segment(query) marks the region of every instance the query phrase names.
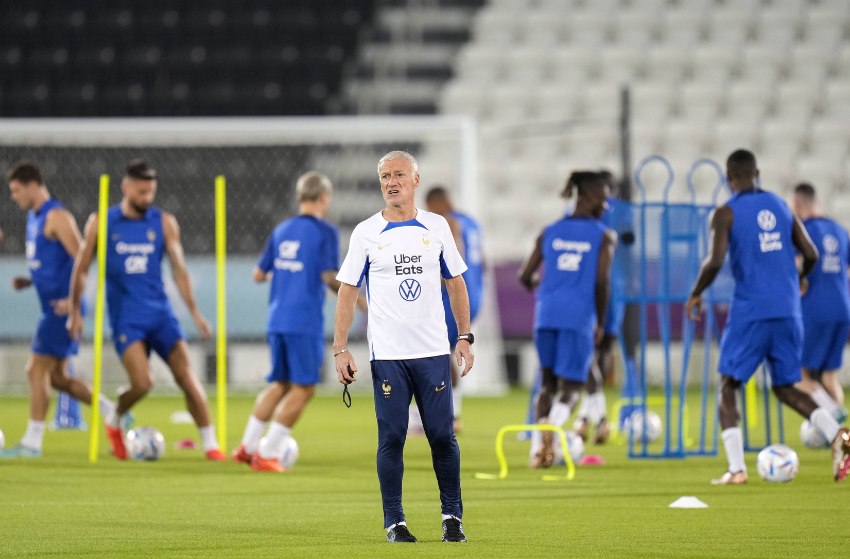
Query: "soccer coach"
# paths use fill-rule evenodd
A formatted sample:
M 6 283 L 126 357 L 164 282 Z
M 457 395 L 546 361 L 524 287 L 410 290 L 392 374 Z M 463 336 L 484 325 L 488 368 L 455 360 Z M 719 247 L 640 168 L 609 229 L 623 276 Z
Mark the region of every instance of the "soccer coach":
M 383 504 L 385 526 L 388 542 L 417 542 L 406 526 L 402 505 L 403 450 L 408 426 L 408 410 L 412 396 L 416 398 L 431 451 L 441 498 L 443 541 L 466 542 L 461 521 L 460 454 L 453 427 L 450 363 L 450 352 L 441 295 L 441 278 L 445 280 L 453 313 L 460 333 L 455 352 L 458 366 L 463 366 L 462 377 L 470 371 L 474 362 L 468 293 L 461 275 L 467 268 L 458 250 L 447 222 L 439 215 L 415 208 L 414 197 L 420 179 L 416 159 L 405 151 L 391 151 L 379 160 L 378 171 L 385 208 L 356 226 L 351 237 L 348 252 L 336 278 L 341 282 L 335 317 L 334 350 L 335 366 L 340 382 L 347 385 L 355 381 L 357 366 L 346 345 L 359 289 L 365 279 L 368 298 L 368 338 L 378 431 L 377 467 Z

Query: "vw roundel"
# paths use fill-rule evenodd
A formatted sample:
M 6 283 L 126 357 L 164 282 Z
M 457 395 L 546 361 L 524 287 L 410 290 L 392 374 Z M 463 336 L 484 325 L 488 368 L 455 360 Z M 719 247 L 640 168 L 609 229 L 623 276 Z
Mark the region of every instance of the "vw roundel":
M 421 294 L 422 288 L 419 282 L 414 279 L 404 279 L 399 287 L 399 293 L 402 298 L 407 301 L 415 301 Z

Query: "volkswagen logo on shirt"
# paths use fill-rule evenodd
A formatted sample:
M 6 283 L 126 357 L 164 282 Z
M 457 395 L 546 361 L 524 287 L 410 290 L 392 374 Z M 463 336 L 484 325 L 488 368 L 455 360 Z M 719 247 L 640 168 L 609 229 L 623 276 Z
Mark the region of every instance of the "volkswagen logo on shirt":
M 407 301 L 415 301 L 421 294 L 422 289 L 420 283 L 414 279 L 404 279 L 399 287 L 399 293 L 402 298 Z

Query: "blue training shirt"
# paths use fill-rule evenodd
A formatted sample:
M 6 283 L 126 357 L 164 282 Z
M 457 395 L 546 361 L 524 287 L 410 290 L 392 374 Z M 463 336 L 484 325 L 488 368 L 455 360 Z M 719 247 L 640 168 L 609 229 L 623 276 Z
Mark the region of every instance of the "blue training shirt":
M 470 313 L 472 318 L 476 317 L 479 312 L 482 303 L 484 287 L 484 262 L 482 238 L 482 229 L 479 223 L 468 214 L 454 210 L 450 214 L 461 223 L 462 238 L 464 245 L 464 252 L 463 256 L 468 268 L 466 272 L 462 274 L 467 287 L 470 304 Z
M 264 273 L 272 272 L 267 329 L 269 333 L 295 334 L 323 336 L 323 306 L 325 298 L 326 286 L 321 277 L 323 271 L 337 271 L 339 260 L 339 233 L 336 227 L 325 221 L 309 215 L 300 215 L 284 221 L 277 226 L 268 239 L 257 265 Z
M 46 237 L 44 231 L 47 216 L 52 209 L 63 209 L 62 204 L 57 200 L 49 199 L 36 211 L 30 210 L 27 214 L 26 245 L 26 254 L 28 266 L 33 284 L 38 294 L 43 315 L 48 316 L 55 316 L 50 302 L 59 299 L 63 299 L 68 297 L 74 257 L 68 254 L 64 246 L 57 240 Z
M 548 226 L 544 231 L 542 239 L 543 276 L 536 295 L 535 328 L 575 330 L 592 333 L 597 323 L 596 300 L 596 284 L 599 255 L 606 229 L 603 223 L 593 218 L 577 217 L 565 217 Z
M 734 295 L 729 314 L 729 320 L 748 321 L 801 316 L 801 309 L 798 272 L 795 262 L 795 249 L 792 238 L 793 216 L 787 204 L 775 194 L 758 189 L 735 194 L 727 203 L 734 215 L 729 242 L 730 263 L 735 283 Z
M 850 322 L 850 290 L 848 290 L 848 261 L 850 261 L 850 242 L 847 231 L 833 220 L 823 217 L 814 217 L 803 221 L 804 226 L 820 254 L 820 259 L 808 277 L 809 285 L 808 291 L 802 298 L 802 312 L 805 323 Z
M 163 215 L 158 207 L 150 207 L 141 219 L 132 219 L 124 216 L 119 204 L 108 209 L 108 236 L 106 266 L 106 287 L 109 315 L 113 330 L 120 324 L 155 325 L 173 312 L 167 298 L 162 278 L 161 263 L 164 251 Z

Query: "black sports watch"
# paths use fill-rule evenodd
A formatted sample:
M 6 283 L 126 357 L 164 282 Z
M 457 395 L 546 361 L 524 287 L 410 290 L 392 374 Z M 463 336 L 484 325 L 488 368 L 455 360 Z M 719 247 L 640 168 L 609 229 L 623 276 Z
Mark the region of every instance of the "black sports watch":
M 463 340 L 467 341 L 470 345 L 474 344 L 475 336 L 470 332 L 471 333 L 462 334 L 458 336 L 456 341 L 460 341 Z

